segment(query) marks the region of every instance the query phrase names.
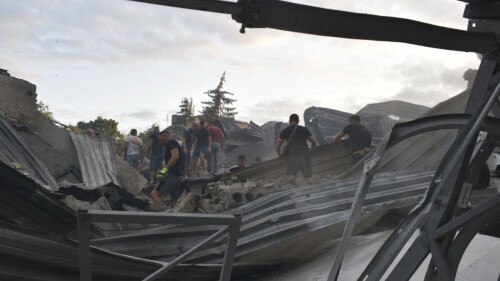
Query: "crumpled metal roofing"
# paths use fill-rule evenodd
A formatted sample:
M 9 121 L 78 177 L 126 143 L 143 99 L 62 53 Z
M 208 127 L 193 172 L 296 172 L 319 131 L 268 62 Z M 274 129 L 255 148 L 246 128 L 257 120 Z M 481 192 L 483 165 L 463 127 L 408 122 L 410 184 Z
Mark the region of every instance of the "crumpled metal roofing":
M 20 172 L 41 184 L 45 188 L 48 190 L 57 191 L 59 187 L 56 181 L 50 173 L 47 167 L 40 159 L 31 147 L 4 118 L 0 116 L 0 160 L 7 165 L 17 169 Z
M 74 241 L 60 237 L 48 232 L 41 232 L 6 224 L 0 223 L 0 280 L 61 281 L 79 280 L 78 244 Z M 101 281 L 119 280 L 124 281 L 140 281 L 157 270 L 165 263 L 112 253 L 93 247 L 91 247 L 91 257 L 92 280 Z M 188 281 L 217 280 L 219 276 L 222 265 L 218 264 L 194 264 L 186 265 L 182 264 L 175 267 L 156 280 L 167 281 Z M 232 277 L 250 276 L 257 268 L 261 269 L 267 267 L 261 264 L 257 265 L 234 265 Z
M 281 122 L 269 121 L 262 125 L 263 135 L 263 142 L 266 148 L 270 149 L 274 149 L 277 140 L 282 130 L 286 128 L 288 124 Z
M 418 118 L 428 111 L 429 107 L 401 101 L 397 100 L 392 100 L 394 101 L 389 101 L 369 104 L 362 108 L 357 114 L 360 115 L 370 114 L 387 115 L 399 118 L 397 121 L 400 122 L 404 122 L 412 120 Z
M 328 144 L 319 146 L 311 151 L 311 165 L 313 174 L 318 175 L 325 174 L 338 175 L 346 171 L 349 169 L 351 159 L 348 141 L 342 141 L 334 144 Z M 224 177 L 231 177 L 235 176 L 241 179 L 264 178 L 275 178 L 286 175 L 286 163 L 284 159 L 275 157 L 274 159 L 262 162 L 223 176 Z M 250 155 L 246 155 L 250 164 L 253 160 Z
M 263 132 L 260 126 L 252 122 L 248 123 L 243 129 L 240 123 L 234 119 L 224 118 L 214 121 L 215 125 L 221 129 L 225 135 L 226 139 L 232 138 L 238 140 L 242 140 L 246 142 L 246 143 L 250 142 L 254 142 L 262 140 L 262 136 Z
M 339 180 L 268 194 L 237 209 L 232 210 L 228 213 L 243 213 L 243 220 L 235 258 L 235 262 L 281 262 L 306 257 L 310 250 L 320 245 L 323 241 L 340 237 L 352 203 L 352 199 L 357 189 L 359 178 Z M 174 258 L 211 234 L 216 232 L 218 228 L 212 226 L 200 227 L 178 226 L 168 225 L 118 236 L 93 240 L 91 244 L 111 251 L 151 259 L 166 261 Z M 376 223 L 378 219 L 390 209 L 412 206 L 419 202 L 433 176 L 433 171 L 409 172 L 387 173 L 376 176 L 370 189 L 364 208 L 364 215 L 359 221 L 358 232 Z M 213 243 L 210 247 L 195 254 L 189 261 L 199 263 L 221 263 L 224 253 L 224 238 Z M 297 252 L 303 253 L 297 256 Z
M 112 183 L 120 187 L 119 181 L 116 179 L 117 168 L 115 161 L 115 153 L 111 143 L 108 139 L 96 137 L 91 137 L 82 133 L 75 133 L 71 132 L 70 135 L 75 146 L 82 175 L 83 182 L 87 188 L 92 189 Z
M 390 101 L 373 104 L 369 104 L 357 113 L 361 118 L 362 124 L 365 125 L 372 134 L 373 141 L 376 145 L 382 140 L 387 132 L 398 122 L 413 120 L 421 115 L 429 109 L 426 107 L 400 101 Z M 304 111 L 304 119 L 305 125 L 317 139 L 319 144 L 325 144 L 331 141 L 335 135 L 343 129 L 348 123 L 348 119 L 353 114 L 328 108 L 314 107 L 310 107 Z

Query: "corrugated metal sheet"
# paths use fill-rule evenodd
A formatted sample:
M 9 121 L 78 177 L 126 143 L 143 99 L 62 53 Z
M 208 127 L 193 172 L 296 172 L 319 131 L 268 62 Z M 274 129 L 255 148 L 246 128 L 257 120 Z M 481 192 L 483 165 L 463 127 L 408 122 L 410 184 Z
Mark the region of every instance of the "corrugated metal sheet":
M 270 149 L 274 149 L 277 140 L 280 134 L 280 132 L 288 126 L 288 124 L 281 122 L 270 121 L 262 125 L 263 133 L 263 141 L 266 148 Z
M 115 154 L 112 145 L 108 139 L 93 137 L 91 137 L 85 134 L 70 133 L 71 138 L 75 146 L 84 184 L 87 188 L 92 189 L 112 183 L 118 186 L 120 185 L 116 177 L 116 171 Z
M 403 122 L 412 120 L 417 118 L 421 116 L 430 109 L 429 107 L 401 101 L 394 100 L 392 101 L 382 102 L 369 104 L 362 108 L 357 114 L 359 115 L 370 114 L 387 115 L 399 118 L 398 122 Z
M 68 281 L 79 280 L 78 243 L 49 233 L 34 231 L 0 223 L 0 272 L 0 280 L 9 280 L 52 281 Z M 91 248 L 91 257 L 92 280 L 101 281 L 140 281 L 160 268 L 164 263 L 111 253 L 97 248 Z M 156 280 L 171 281 L 188 281 L 217 280 L 219 276 L 222 265 L 218 264 L 210 264 L 198 265 L 194 264 L 186 265 L 181 264 L 172 269 Z M 235 265 L 232 276 L 236 278 L 244 276 L 250 276 L 258 270 L 268 270 L 272 265 L 258 264 L 260 265 Z
M 57 182 L 49 172 L 48 168 L 46 166 L 40 159 L 33 150 L 30 145 L 26 143 L 24 139 L 15 131 L 4 118 L 0 116 L 0 160 L 7 165 L 16 168 L 22 173 L 39 183 L 40 185 L 49 190 L 56 191 L 59 189 Z
M 349 145 L 347 141 L 341 141 L 341 142 L 333 144 L 322 145 L 311 151 L 311 165 L 313 174 L 320 175 L 325 174 L 338 175 L 346 171 L 350 166 L 351 157 L 349 151 Z M 279 158 L 275 158 L 264 162 L 250 166 L 224 176 L 225 177 L 229 177 L 236 176 L 242 179 L 259 178 L 276 178 L 286 174 L 286 163 L 284 159 Z M 247 155 L 246 155 L 249 162 L 254 160 Z
M 413 137 L 402 142 L 385 152 L 379 167 L 379 171 L 386 171 L 429 168 L 433 169 L 437 166 L 455 138 L 458 130 L 440 130 L 426 133 Z M 469 91 L 466 91 L 439 104 L 425 113 L 422 117 L 444 114 L 457 113 L 463 113 L 469 96 Z
M 333 136 L 343 129 L 348 123 L 348 118 L 353 114 L 337 110 L 327 108 L 315 107 L 309 107 L 304 112 L 304 121 L 305 127 L 307 127 L 321 145 L 331 142 Z
M 237 262 L 286 262 L 306 257 L 314 247 L 319 246 L 322 242 L 340 237 L 352 203 L 352 199 L 358 186 L 359 178 L 340 180 L 268 194 L 228 213 L 243 213 L 243 220 L 235 258 Z M 212 233 L 217 232 L 217 227 L 194 227 L 169 225 L 110 238 L 93 240 L 92 244 L 112 251 L 157 260 L 168 261 L 185 251 Z M 375 224 L 380 217 L 390 209 L 412 206 L 420 200 L 433 176 L 433 171 L 411 173 L 405 172 L 380 174 L 374 179 L 365 203 L 363 217 L 360 219 L 357 232 Z M 209 247 L 190 258 L 190 262 L 216 263 L 221 262 L 223 256 L 224 240 L 216 241 Z
M 40 185 L 39 182 L 21 173 L 17 170 L 0 161 L 0 216 L 3 221 L 7 221 L 21 226 L 44 231 L 51 231 L 56 232 L 60 235 L 65 235 L 70 236 L 74 235 L 76 224 L 76 213 L 66 205 L 55 195 L 50 191 Z

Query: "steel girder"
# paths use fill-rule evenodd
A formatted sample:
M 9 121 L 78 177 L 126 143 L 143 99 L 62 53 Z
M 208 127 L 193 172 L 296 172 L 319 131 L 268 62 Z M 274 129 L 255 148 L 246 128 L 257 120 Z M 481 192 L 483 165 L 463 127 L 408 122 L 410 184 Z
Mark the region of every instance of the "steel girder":
M 479 71 L 481 75 L 475 82 L 465 112 L 475 112 L 468 119 L 463 115 L 435 116 L 397 125 L 371 158 L 366 161 L 363 173 L 343 238 L 338 248 L 337 255 L 328 280 L 336 280 L 342 263 L 347 241 L 350 236 L 371 180 L 375 172 L 383 152 L 389 147 L 404 139 L 429 130 L 461 127 L 460 133 L 442 160 L 424 199 L 418 207 L 407 216 L 382 247 L 359 278 L 359 280 L 380 280 L 400 252 L 416 230 L 420 228 L 420 235 L 388 276 L 388 280 L 408 280 L 418 268 L 428 254 L 433 253 L 426 280 L 453 280 L 459 260 L 471 239 L 478 231 L 485 219 L 496 212 L 500 203 L 497 199 L 490 201 L 488 207 L 476 208 L 472 214 L 459 207 L 467 199 L 475 179 L 480 169 L 493 149 L 494 143 L 492 136 L 498 138 L 498 120 L 486 116 L 497 102 L 500 91 L 500 83 L 493 92 L 489 85 L 498 68 L 498 64 L 484 57 Z M 458 226 L 449 222 L 458 218 L 463 222 L 460 226 L 464 233 L 460 239 L 454 239 Z M 491 136 L 482 138 L 478 145 L 476 140 L 480 130 L 488 132 Z M 483 217 L 481 225 L 478 221 L 476 213 Z M 439 237 L 435 234 L 439 228 Z

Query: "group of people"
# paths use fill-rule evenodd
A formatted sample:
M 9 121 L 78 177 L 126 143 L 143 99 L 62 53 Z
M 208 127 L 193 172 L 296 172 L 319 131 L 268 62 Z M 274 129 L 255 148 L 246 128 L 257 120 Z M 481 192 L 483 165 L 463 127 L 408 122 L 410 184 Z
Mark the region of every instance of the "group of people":
M 191 127 L 185 129 L 182 143 L 183 151 L 186 157 L 186 174 L 189 176 L 198 176 L 209 173 L 218 173 L 220 166 L 220 153 L 223 148 L 224 142 L 224 136 L 222 131 L 210 121 L 208 122 L 208 126 L 205 126 L 205 121 L 200 119 L 199 123 L 193 123 Z M 201 170 L 198 168 L 200 163 Z
M 168 130 L 160 131 L 159 127 L 155 127 L 149 138 L 149 168 L 153 179 L 158 179 L 162 183 L 157 185 L 151 193 L 151 197 L 156 205 L 161 206 L 165 203 L 163 199 L 168 193 L 172 198 L 173 205 L 180 193 L 183 177 L 188 176 L 196 176 L 207 173 L 217 173 L 219 169 L 219 154 L 224 144 L 224 136 L 221 130 L 210 121 L 206 127 L 204 120 L 199 121 L 183 131 L 183 137 L 177 141 Z M 312 150 L 317 146 L 317 141 L 308 129 L 299 125 L 299 118 L 298 114 L 291 114 L 289 120 L 289 126 L 283 130 L 280 134 L 275 147 L 279 156 L 286 159 L 286 169 L 291 181 L 295 181 L 295 177 L 299 170 L 306 179 L 312 176 L 309 142 Z M 366 155 L 372 145 L 372 137 L 368 129 L 361 124 L 361 120 L 358 115 L 354 115 L 349 118 L 349 124 L 333 138 L 333 142 L 339 142 L 344 136 L 349 135 L 351 158 L 351 164 L 355 164 Z M 142 140 L 137 137 L 137 130 L 131 129 L 121 152 L 126 153 L 126 161 L 132 166 L 140 170 L 144 166 L 143 147 Z M 238 165 L 232 168 L 232 172 L 245 167 L 246 157 L 241 154 L 238 158 Z M 199 163 L 202 171 L 197 167 Z
M 286 160 L 286 166 L 287 173 L 290 182 L 295 181 L 296 174 L 300 171 L 305 178 L 309 178 L 312 176 L 310 152 L 308 141 L 312 150 L 317 146 L 317 141 L 307 128 L 299 125 L 299 116 L 296 114 L 291 114 L 289 120 L 289 126 L 284 129 L 280 134 L 275 147 L 278 155 Z M 344 136 L 348 135 L 349 139 L 351 159 L 351 165 L 355 164 L 365 156 L 366 156 L 372 146 L 372 136 L 368 129 L 361 124 L 361 118 L 357 115 L 352 115 L 349 119 L 349 124 L 341 131 L 334 136 L 333 143 L 339 142 Z
M 149 159 L 149 172 L 148 176 L 152 181 L 156 180 L 162 183 L 152 191 L 151 196 L 156 205 L 164 205 L 164 203 L 160 196 L 170 194 L 174 202 L 179 195 L 182 179 L 186 176 L 198 176 L 208 173 L 216 173 L 220 169 L 219 156 L 224 144 L 224 136 L 221 130 L 210 121 L 206 127 L 203 119 L 197 123 L 193 123 L 191 127 L 184 130 L 182 138 L 173 138 L 171 133 L 167 130 L 160 131 L 159 127 L 155 127 L 149 138 L 148 154 L 150 158 L 144 158 L 144 146 L 142 141 L 137 135 L 137 130 L 133 128 L 126 137 L 121 152 L 128 164 L 141 172 L 145 165 L 145 160 Z M 201 167 L 201 172 L 198 166 L 199 163 Z

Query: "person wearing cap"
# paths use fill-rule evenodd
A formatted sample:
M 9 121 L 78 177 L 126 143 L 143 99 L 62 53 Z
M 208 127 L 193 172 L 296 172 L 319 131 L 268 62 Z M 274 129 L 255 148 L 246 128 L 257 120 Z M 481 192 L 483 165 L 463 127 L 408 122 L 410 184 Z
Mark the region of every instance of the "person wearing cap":
M 180 194 L 183 178 L 184 180 L 184 154 L 182 153 L 182 149 L 180 145 L 175 139 L 171 138 L 170 132 L 164 129 L 159 135 L 159 142 L 165 147 L 164 158 L 165 165 L 158 174 L 157 178 L 160 182 L 153 190 L 151 193 L 151 197 L 153 201 L 158 207 L 162 207 L 164 204 L 164 197 L 170 194 L 172 200 L 170 205 L 173 206 Z

